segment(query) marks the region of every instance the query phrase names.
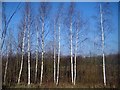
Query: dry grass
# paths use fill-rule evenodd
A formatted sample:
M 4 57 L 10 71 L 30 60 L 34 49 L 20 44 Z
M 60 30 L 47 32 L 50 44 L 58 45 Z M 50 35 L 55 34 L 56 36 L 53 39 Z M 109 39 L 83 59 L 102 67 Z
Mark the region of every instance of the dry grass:
M 75 85 L 70 84 L 72 83 L 64 82 L 60 82 L 58 86 L 57 87 L 54 83 L 50 82 L 52 83 L 44 83 L 40 86 L 39 84 L 31 84 L 28 86 L 27 84 L 23 83 L 22 83 L 18 85 L 18 84 L 11 86 L 4 86 L 2 87 L 8 88 L 119 88 L 114 85 L 110 86 L 111 85 L 108 85 L 105 87 L 101 84 L 88 84 L 82 83 L 78 83 Z

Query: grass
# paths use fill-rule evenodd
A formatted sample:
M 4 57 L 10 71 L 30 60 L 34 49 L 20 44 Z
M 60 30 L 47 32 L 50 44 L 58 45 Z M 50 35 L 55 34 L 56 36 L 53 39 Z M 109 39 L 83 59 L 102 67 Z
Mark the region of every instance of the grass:
M 119 88 L 114 85 L 110 86 L 111 85 L 104 86 L 103 84 L 99 84 L 98 82 L 98 84 L 94 84 L 90 83 L 91 84 L 79 83 L 75 84 L 77 85 L 72 85 L 71 83 L 65 82 L 60 82 L 58 86 L 57 87 L 54 83 L 50 82 L 51 83 L 43 83 L 40 87 L 40 84 L 39 83 L 35 84 L 31 83 L 29 86 L 25 83 L 20 83 L 19 85 L 17 84 L 12 86 L 11 84 L 11 86 L 7 85 L 5 85 L 7 86 L 3 85 L 4 88 Z

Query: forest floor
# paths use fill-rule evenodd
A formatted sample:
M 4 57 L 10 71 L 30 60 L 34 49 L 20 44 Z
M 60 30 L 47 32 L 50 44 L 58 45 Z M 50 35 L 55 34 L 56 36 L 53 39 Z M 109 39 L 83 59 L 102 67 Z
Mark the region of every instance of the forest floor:
M 61 81 L 57 87 L 55 84 L 51 83 L 44 83 L 40 86 L 39 84 L 30 84 L 29 86 L 26 84 L 22 83 L 18 85 L 14 85 L 8 86 L 10 85 L 7 86 L 3 85 L 3 88 L 118 88 L 118 86 L 114 85 L 109 85 L 105 86 L 101 84 L 88 84 L 78 83 L 75 85 L 70 84 L 72 83 L 63 83 Z M 120 88 L 120 87 L 119 86 L 119 88 Z

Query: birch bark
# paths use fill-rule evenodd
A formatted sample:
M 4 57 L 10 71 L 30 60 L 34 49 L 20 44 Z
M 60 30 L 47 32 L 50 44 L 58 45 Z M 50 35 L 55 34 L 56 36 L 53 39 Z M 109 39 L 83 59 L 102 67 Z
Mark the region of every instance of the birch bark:
M 77 27 L 76 36 L 75 47 L 75 51 L 74 64 L 74 86 L 76 83 L 76 70 L 77 72 L 76 67 L 77 56 L 77 52 L 78 42 L 78 29 Z
M 31 5 L 27 4 L 27 33 L 28 45 L 28 49 L 27 47 L 28 51 L 27 49 L 28 53 L 28 85 L 30 85 L 30 6 Z
M 73 82 L 73 53 L 72 48 L 73 50 L 72 45 L 72 22 L 70 22 L 70 48 L 71 60 L 71 72 L 72 84 Z
M 104 80 L 103 81 L 105 87 L 106 85 L 106 76 L 105 65 L 105 61 L 104 48 L 104 31 L 103 22 L 103 18 L 102 5 L 100 3 L 100 17 L 101 23 L 100 21 L 101 25 L 101 31 L 102 43 L 102 50 L 103 62 L 103 74 Z
M 30 29 L 28 24 L 28 85 L 30 85 Z
M 42 27 L 42 54 L 41 67 L 41 73 L 40 82 L 40 86 L 42 84 L 43 74 L 43 67 L 44 63 L 43 65 L 44 59 L 44 20 L 43 18 Z
M 24 24 L 23 38 L 22 41 L 22 57 L 20 69 L 19 73 L 18 82 L 19 85 L 20 81 L 20 80 L 23 67 L 24 54 L 24 47 L 25 35 L 26 29 Z M 26 21 L 25 20 L 25 22 L 26 22 Z
M 58 58 L 57 71 L 57 78 L 56 85 L 58 85 L 59 76 L 59 72 L 60 60 L 60 23 L 58 27 L 59 28 L 58 33 L 59 33 L 58 36 L 59 37 L 58 42 L 59 43 L 58 46 L 59 50 L 58 48 Z
M 56 83 L 56 32 L 55 23 L 55 19 L 54 21 L 54 83 Z

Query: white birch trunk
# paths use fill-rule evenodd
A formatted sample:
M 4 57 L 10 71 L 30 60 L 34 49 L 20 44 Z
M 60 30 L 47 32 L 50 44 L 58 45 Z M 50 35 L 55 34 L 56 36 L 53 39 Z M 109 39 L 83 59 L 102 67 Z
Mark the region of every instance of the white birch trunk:
M 106 77 L 105 66 L 105 62 L 104 49 L 104 34 L 103 21 L 103 16 L 102 7 L 100 3 L 100 10 L 101 22 L 101 30 L 102 36 L 101 34 L 102 38 L 102 48 L 103 60 L 103 73 L 104 81 L 103 82 L 105 87 L 106 85 Z
M 35 83 L 37 80 L 37 74 L 38 68 L 37 70 L 38 66 L 38 55 L 39 45 L 38 41 L 39 43 L 39 34 L 38 36 L 39 32 L 38 34 L 38 29 L 36 25 L 36 33 L 37 37 L 36 50 L 36 60 L 35 73 Z
M 24 54 L 24 47 L 25 35 L 26 29 L 25 27 L 23 33 L 22 46 L 22 57 L 20 69 L 19 74 L 18 81 L 18 85 L 20 82 L 20 80 L 23 67 Z
M 28 85 L 30 85 L 30 41 L 29 38 L 30 40 L 29 36 L 30 32 L 29 34 L 29 29 L 28 31 Z
M 57 78 L 56 85 L 58 85 L 59 77 L 59 72 L 60 60 L 60 24 L 58 28 L 59 29 L 58 34 L 59 32 L 58 39 L 58 43 L 59 41 L 58 48 L 59 48 L 58 51 L 58 58 L 57 71 Z
M 73 82 L 73 59 L 72 46 L 72 22 L 70 22 L 70 48 L 71 60 L 71 74 L 72 84 Z
M 74 86 L 76 83 L 76 70 L 77 72 L 76 67 L 77 54 L 78 41 L 78 28 L 76 32 L 76 38 L 75 47 L 75 51 L 74 64 Z
M 30 25 L 30 21 L 29 18 L 30 20 L 30 15 L 28 13 L 28 85 L 30 85 L 30 26 L 29 23 Z
M 54 83 L 56 83 L 56 31 L 55 28 L 56 30 L 55 25 L 55 19 L 54 21 Z
M 40 85 L 41 87 L 43 76 L 43 67 L 44 55 L 44 20 L 42 23 L 42 54 L 41 67 L 41 74 L 40 81 Z

